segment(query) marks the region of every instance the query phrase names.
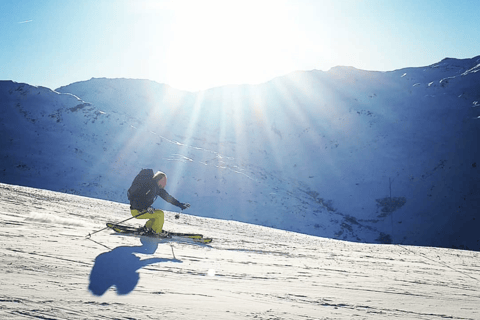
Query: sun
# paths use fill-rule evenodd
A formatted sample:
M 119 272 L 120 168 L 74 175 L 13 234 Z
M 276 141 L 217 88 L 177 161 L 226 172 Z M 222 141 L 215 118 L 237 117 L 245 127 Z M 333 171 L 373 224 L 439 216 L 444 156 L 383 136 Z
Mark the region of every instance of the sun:
M 162 48 L 166 53 L 167 76 L 169 80 L 169 84 L 177 88 L 195 91 L 228 84 L 254 84 L 266 81 L 274 77 L 290 71 L 292 67 L 291 59 L 294 54 L 295 43 L 299 38 L 295 25 L 289 15 L 289 8 L 280 1 L 229 1 L 207 0 L 205 1 L 177 1 L 171 4 L 170 9 L 173 15 L 170 33 L 170 42 Z

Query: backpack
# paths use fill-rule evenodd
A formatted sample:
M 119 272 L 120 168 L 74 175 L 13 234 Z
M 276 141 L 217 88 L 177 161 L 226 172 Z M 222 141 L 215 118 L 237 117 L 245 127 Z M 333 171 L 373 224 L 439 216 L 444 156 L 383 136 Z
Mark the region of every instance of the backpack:
M 145 194 L 150 188 L 154 174 L 153 170 L 151 169 L 142 169 L 139 174 L 135 177 L 130 188 L 128 189 L 127 196 L 129 200 L 133 200 L 131 199 L 138 196 L 145 196 Z

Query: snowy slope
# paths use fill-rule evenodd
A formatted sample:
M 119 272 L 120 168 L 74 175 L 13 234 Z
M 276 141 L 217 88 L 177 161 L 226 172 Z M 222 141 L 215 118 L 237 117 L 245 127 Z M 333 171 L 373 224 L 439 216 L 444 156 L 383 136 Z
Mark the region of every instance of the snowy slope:
M 69 85 L 46 94 L 47 89 L 6 82 L 0 85 L 2 107 L 8 111 L 2 115 L 2 135 L 10 137 L 2 147 L 3 181 L 125 202 L 125 191 L 140 168 L 148 167 L 166 172 L 169 177 L 168 191 L 180 200 L 193 204 L 189 212 L 193 215 L 235 220 L 326 237 L 365 242 L 386 242 L 480 249 L 478 206 L 480 202 L 478 160 L 480 81 L 480 57 L 465 60 L 447 59 L 431 66 L 384 72 L 363 71 L 348 67 L 338 67 L 326 72 L 317 71 L 297 72 L 257 86 L 235 86 L 215 88 L 193 94 L 145 80 L 117 79 L 94 79 Z M 155 205 L 170 210 L 175 208 L 158 201 Z M 44 95 L 54 100 L 34 100 Z M 43 116 L 36 111 L 47 108 Z
M 479 253 L 473 251 L 393 245 L 360 244 L 316 237 L 237 222 L 182 215 L 181 219 L 175 220 L 171 211 L 166 214 L 168 230 L 201 232 L 215 238 L 211 246 L 199 246 L 176 243 L 169 244 L 113 234 L 109 231 L 99 232 L 86 239 L 85 235 L 102 228 L 107 221 L 117 221 L 128 217 L 128 206 L 124 204 L 29 188 L 0 184 L 0 265 L 1 271 L 0 318 L 5 319 L 205 319 L 392 319 L 479 319 L 480 277 Z

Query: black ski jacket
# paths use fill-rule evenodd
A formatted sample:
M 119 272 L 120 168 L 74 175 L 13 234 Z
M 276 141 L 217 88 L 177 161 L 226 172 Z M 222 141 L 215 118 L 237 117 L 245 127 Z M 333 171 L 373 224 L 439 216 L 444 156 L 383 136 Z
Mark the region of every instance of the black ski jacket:
M 155 200 L 159 196 L 163 199 L 169 203 L 178 207 L 181 207 L 181 203 L 167 192 L 166 190 L 158 186 L 156 182 L 152 180 L 148 185 L 148 188 L 145 188 L 140 194 L 131 196 L 130 199 L 130 210 L 136 210 L 141 211 L 145 210 L 152 205 Z

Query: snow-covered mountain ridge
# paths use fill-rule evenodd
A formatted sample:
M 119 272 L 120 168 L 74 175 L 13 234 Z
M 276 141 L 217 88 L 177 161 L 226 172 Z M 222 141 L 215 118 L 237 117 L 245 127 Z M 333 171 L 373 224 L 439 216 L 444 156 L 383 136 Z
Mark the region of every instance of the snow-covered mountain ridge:
M 168 191 L 181 201 L 192 203 L 189 214 L 235 220 L 344 240 L 464 247 L 480 250 L 478 206 L 480 202 L 478 160 L 480 81 L 480 57 L 462 60 L 446 59 L 431 66 L 384 72 L 364 71 L 349 67 L 336 67 L 327 72 L 318 71 L 296 72 L 260 85 L 227 86 L 194 93 L 181 91 L 147 80 L 117 79 L 93 79 L 52 90 L 6 81 L 0 82 L 1 120 L 1 156 L 0 181 L 118 201 L 126 203 L 126 191 L 138 170 L 146 167 L 165 171 L 169 177 Z M 155 206 L 175 210 L 159 201 Z

